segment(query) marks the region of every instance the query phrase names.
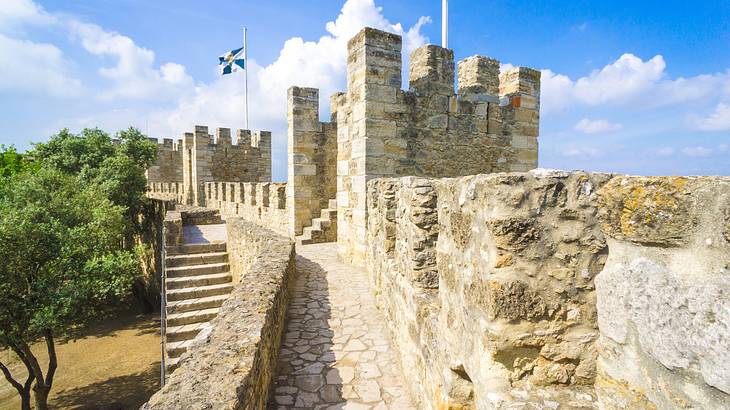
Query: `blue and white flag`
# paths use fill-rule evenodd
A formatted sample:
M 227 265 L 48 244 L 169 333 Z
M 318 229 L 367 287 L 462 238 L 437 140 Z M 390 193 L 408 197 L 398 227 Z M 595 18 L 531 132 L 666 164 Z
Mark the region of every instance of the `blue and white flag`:
M 219 57 L 219 66 L 221 71 L 221 75 L 231 74 L 232 73 L 238 71 L 238 69 L 245 69 L 244 52 L 243 54 L 244 47 L 237 49 L 233 50 L 224 54 Z

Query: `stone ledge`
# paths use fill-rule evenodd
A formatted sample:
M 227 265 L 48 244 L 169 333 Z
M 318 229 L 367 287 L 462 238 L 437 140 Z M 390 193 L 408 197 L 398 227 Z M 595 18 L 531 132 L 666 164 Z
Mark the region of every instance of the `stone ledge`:
M 238 218 L 232 218 L 227 221 L 229 254 L 231 258 L 231 271 L 237 271 L 242 279 L 229 298 L 223 305 L 217 318 L 213 320 L 211 330 L 198 335 L 193 344 L 181 358 L 179 368 L 171 374 L 165 387 L 154 395 L 141 409 L 211 409 L 264 408 L 277 361 L 281 335 L 284 325 L 292 281 L 295 273 L 295 255 L 294 244 L 286 238 Z

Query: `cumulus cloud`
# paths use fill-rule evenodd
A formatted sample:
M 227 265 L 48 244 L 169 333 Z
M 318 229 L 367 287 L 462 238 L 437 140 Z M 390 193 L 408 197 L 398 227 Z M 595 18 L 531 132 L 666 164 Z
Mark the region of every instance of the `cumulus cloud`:
M 51 24 L 56 22 L 56 19 L 42 8 L 31 0 L 3 0 L 0 10 L 0 31 L 6 32 L 19 29 L 22 25 L 29 24 Z
M 541 108 L 545 114 L 559 112 L 578 105 L 595 106 L 607 104 L 628 104 L 639 103 L 643 106 L 656 106 L 673 104 L 695 100 L 713 95 L 724 93 L 730 96 L 730 72 L 698 75 L 694 77 L 670 79 L 666 71 L 666 63 L 660 54 L 646 61 L 630 53 L 626 53 L 613 62 L 576 80 L 548 69 L 542 70 Z
M 730 105 L 722 103 L 719 103 L 715 108 L 715 109 L 708 117 L 696 118 L 694 120 L 697 129 L 705 131 L 719 131 L 730 130 Z
M 57 19 L 31 0 L 4 0 L 0 10 L 0 54 L 7 63 L 0 65 L 0 91 L 11 92 L 27 92 L 55 97 L 67 97 L 79 95 L 83 89 L 81 81 L 73 76 L 71 68 L 73 64 L 65 57 L 61 49 L 52 44 L 28 40 L 23 38 L 22 29 L 27 26 L 48 26 L 58 24 Z
M 622 129 L 622 125 L 617 123 L 612 123 L 606 120 L 592 120 L 584 118 L 574 125 L 574 130 L 581 132 L 585 134 L 594 134 L 605 133 L 615 131 Z
M 114 82 L 114 86 L 102 93 L 100 97 L 109 99 L 116 97 L 143 98 L 161 98 L 180 95 L 193 87 L 193 79 L 186 72 L 184 66 L 174 63 L 167 63 L 158 68 L 154 65 L 155 56 L 153 51 L 139 46 L 129 37 L 105 30 L 98 25 L 71 20 L 67 24 L 73 36 L 79 39 L 85 50 L 94 55 L 101 56 L 110 56 L 116 59 L 116 65 L 109 67 L 103 67 L 98 70 L 100 75 Z
M 69 72 L 70 63 L 65 59 L 61 50 L 52 44 L 38 43 L 26 40 L 16 39 L 0 33 L 0 55 L 13 63 L 0 64 L 0 91 L 16 91 L 29 92 L 56 97 L 70 97 L 79 95 L 83 90 L 81 81 L 73 77 Z
M 405 29 L 401 23 L 391 23 L 383 14 L 382 8 L 375 5 L 374 0 L 347 0 L 336 18 L 325 25 L 327 34 L 314 41 L 307 41 L 299 37 L 291 38 L 285 42 L 276 60 L 269 65 L 263 66 L 250 59 L 248 67 L 251 128 L 271 129 L 280 142 L 285 141 L 286 129 L 286 91 L 292 85 L 319 88 L 322 112 L 326 114 L 329 95 L 344 89 L 346 81 L 347 41 L 365 26 L 369 26 L 401 35 L 404 40 L 404 60 L 410 51 L 426 43 L 428 39 L 421 33 L 421 28 L 432 20 L 428 17 L 420 17 L 411 28 Z M 196 123 L 234 127 L 243 127 L 243 75 L 224 76 L 208 84 L 198 84 L 193 94 L 181 98 L 175 109 L 152 114 L 157 131 L 169 135 L 177 135 L 190 128 Z M 404 65 L 404 73 L 408 72 Z

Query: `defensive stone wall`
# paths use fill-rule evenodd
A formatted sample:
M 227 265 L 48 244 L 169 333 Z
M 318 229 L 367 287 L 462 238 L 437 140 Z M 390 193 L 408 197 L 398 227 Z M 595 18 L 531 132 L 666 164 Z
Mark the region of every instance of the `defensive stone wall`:
M 622 408 L 721 408 L 729 399 L 730 370 L 722 357 L 728 357 L 730 332 L 727 276 L 730 270 L 730 178 L 655 178 L 617 177 L 607 174 L 537 170 L 526 173 L 501 173 L 449 179 L 408 178 L 375 180 L 368 183 L 367 267 L 414 396 L 423 408 L 506 408 L 522 403 L 543 406 Z
M 148 184 L 163 184 L 154 189 L 160 191 L 155 193 L 173 194 L 183 203 L 188 205 L 205 206 L 204 185 L 208 182 L 220 181 L 243 182 L 271 182 L 271 132 L 265 131 L 252 133 L 248 130 L 238 130 L 235 144 L 233 143 L 230 128 L 217 128 L 215 136 L 208 134 L 208 126 L 195 126 L 194 133 L 185 133 L 183 139 L 174 143 L 169 139 L 163 140 L 163 144 L 158 144 L 157 161 L 147 170 Z
M 291 87 L 288 91 L 288 173 L 288 197 L 290 217 L 290 236 L 301 235 L 304 227 L 311 225 L 312 219 L 320 216 L 321 209 L 326 209 L 330 200 L 335 199 L 337 191 L 337 124 L 333 122 L 319 122 L 319 93 L 317 89 L 309 88 Z
M 224 219 L 231 217 L 240 217 L 261 226 L 269 229 L 281 235 L 289 236 L 289 212 L 287 208 L 286 183 L 258 183 L 224 182 L 207 182 L 205 188 L 206 207 L 218 209 Z
M 233 292 L 220 309 L 219 315 L 213 320 L 211 330 L 200 333 L 192 345 L 181 358 L 179 366 L 170 376 L 165 387 L 154 395 L 142 409 L 177 409 L 200 408 L 231 409 L 260 409 L 264 408 L 277 361 L 281 337 L 295 271 L 294 244 L 287 238 L 238 218 L 230 218 L 226 221 L 228 233 L 228 248 L 231 271 L 238 282 Z
M 181 139 L 175 142 L 171 139 L 165 137 L 161 145 L 156 138 L 150 138 L 151 141 L 157 144 L 157 155 L 155 163 L 147 169 L 146 174 L 148 183 L 183 183 L 183 149 Z
M 596 278 L 598 321 L 600 330 L 597 389 L 602 406 L 607 409 L 641 408 L 652 409 L 727 409 L 730 403 L 730 275 L 730 178 L 692 177 L 658 178 L 616 177 L 600 191 L 601 222 L 609 247 L 609 256 L 604 269 Z
M 455 70 L 453 51 L 433 45 L 424 46 L 414 51 L 410 59 L 410 87 L 408 91 L 401 90 L 401 36 L 366 27 L 348 43 L 348 91 L 331 96 L 331 123 L 318 122 L 318 90 L 295 87 L 289 90 L 289 171 L 292 230 L 297 235 L 336 190 L 338 239 L 339 252 L 343 260 L 364 264 L 367 211 L 366 204 L 366 182 L 373 178 L 402 176 L 447 177 L 503 171 L 525 171 L 536 167 L 540 95 L 540 72 L 521 66 L 500 74 L 499 61 L 477 55 L 459 63 L 458 93 L 454 90 Z M 332 162 L 332 152 L 336 152 L 336 167 Z M 338 136 L 334 148 L 331 134 Z M 333 169 L 337 176 L 335 185 Z

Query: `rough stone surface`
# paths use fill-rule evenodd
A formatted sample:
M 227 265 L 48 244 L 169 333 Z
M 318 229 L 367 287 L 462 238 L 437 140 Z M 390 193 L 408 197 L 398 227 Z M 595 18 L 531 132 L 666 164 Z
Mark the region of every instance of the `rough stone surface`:
M 286 194 L 287 183 L 260 183 L 222 182 L 210 182 L 205 184 L 206 207 L 219 210 L 223 218 L 234 217 L 239 217 L 255 224 L 271 230 L 281 235 L 289 236 L 289 219 Z
M 231 259 L 231 269 L 243 273 L 243 278 L 220 309 L 218 316 L 213 320 L 210 332 L 201 334 L 181 357 L 178 368 L 171 374 L 165 387 L 153 396 L 142 408 L 147 409 L 214 409 L 264 408 L 267 400 L 270 384 L 275 370 L 295 268 L 293 243 L 287 239 L 239 219 L 228 220 L 228 240 Z
M 318 244 L 299 247 L 297 261 L 298 276 L 292 297 L 280 355 L 275 385 L 273 389 L 274 400 L 269 403 L 270 409 L 317 408 L 343 409 L 348 408 L 406 410 L 413 408 L 403 382 L 395 352 L 390 345 L 384 321 L 377 309 L 364 270 L 337 261 L 335 244 Z
M 598 321 L 601 332 L 597 388 L 603 408 L 625 408 L 628 404 L 650 408 L 726 408 L 730 402 L 730 296 L 730 245 L 725 238 L 724 214 L 730 197 L 730 178 L 691 177 L 679 178 L 641 178 L 617 177 L 600 190 L 602 227 L 613 239 L 609 240 L 609 257 L 605 269 L 596 277 Z
M 206 206 L 204 189 L 206 183 L 216 181 L 245 182 L 271 182 L 271 132 L 265 131 L 252 133 L 248 130 L 238 130 L 236 145 L 232 141 L 230 128 L 217 128 L 215 137 L 208 134 L 208 127 L 197 125 L 193 133 L 186 133 L 183 138 L 173 143 L 172 139 L 164 139 L 162 144 L 158 144 L 156 163 L 147 170 L 147 177 L 151 192 L 157 195 L 164 194 L 189 205 Z
M 453 179 L 430 180 L 421 178 L 381 179 L 369 183 L 368 202 L 368 270 L 397 347 L 411 391 L 424 408 L 504 408 L 521 403 L 525 406 L 549 406 L 546 401 L 562 406 L 593 407 L 597 329 L 593 278 L 602 268 L 609 251 L 598 223 L 596 190 L 610 179 L 610 175 L 578 173 L 549 175 L 524 173 L 483 175 Z M 424 271 L 432 279 L 424 286 Z

